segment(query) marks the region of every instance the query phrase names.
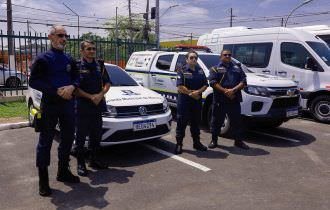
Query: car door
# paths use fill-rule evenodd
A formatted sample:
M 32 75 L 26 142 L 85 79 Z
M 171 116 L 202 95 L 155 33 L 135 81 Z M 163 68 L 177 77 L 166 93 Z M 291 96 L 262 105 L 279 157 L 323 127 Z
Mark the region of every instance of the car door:
M 174 70 L 174 65 L 175 65 L 174 61 L 175 53 L 169 52 L 165 52 L 167 53 L 162 53 L 158 55 L 155 59 L 155 61 L 152 65 L 149 76 L 149 80 L 150 88 L 151 89 L 158 92 L 164 96 L 170 103 L 176 103 L 177 96 L 176 79 L 176 73 Z

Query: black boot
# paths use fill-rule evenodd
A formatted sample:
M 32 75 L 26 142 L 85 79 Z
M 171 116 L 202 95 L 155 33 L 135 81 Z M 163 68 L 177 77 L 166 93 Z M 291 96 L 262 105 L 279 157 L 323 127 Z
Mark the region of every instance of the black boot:
M 207 147 L 205 146 L 201 143 L 199 138 L 193 138 L 193 148 L 200 151 L 207 151 Z
M 183 139 L 179 138 L 176 138 L 177 143 L 175 147 L 174 153 L 177 154 L 182 154 L 182 150 L 183 152 L 182 148 L 183 144 L 182 145 Z
M 79 177 L 78 176 L 74 176 L 71 171 L 68 163 L 63 163 L 59 162 L 58 167 L 57 177 L 57 181 L 63 182 L 74 183 L 79 183 L 80 181 Z
M 38 167 L 39 181 L 39 195 L 45 197 L 43 196 L 48 196 L 52 194 L 50 186 L 49 188 L 49 183 L 48 168 L 46 167 Z
M 85 162 L 85 158 L 84 158 L 83 154 L 79 154 L 77 158 L 77 174 L 80 176 L 87 176 L 88 173 Z
M 234 146 L 235 146 L 239 148 L 247 150 L 251 148 L 250 147 L 242 141 L 240 140 L 235 140 Z
M 91 167 L 91 168 L 99 170 L 100 169 L 106 169 L 108 168 L 108 164 L 105 163 L 97 158 L 97 151 L 99 150 L 95 149 L 92 149 L 94 150 L 91 150 L 90 160 L 89 163 L 89 167 Z
M 217 147 L 218 145 L 217 140 L 218 142 L 218 137 L 217 136 L 213 136 L 212 134 L 212 139 L 209 145 L 208 144 L 208 148 L 213 149 Z

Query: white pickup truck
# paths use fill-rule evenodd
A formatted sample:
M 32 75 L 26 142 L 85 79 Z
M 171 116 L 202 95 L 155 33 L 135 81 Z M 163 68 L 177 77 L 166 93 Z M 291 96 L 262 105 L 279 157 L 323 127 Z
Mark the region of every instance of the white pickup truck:
M 244 65 L 241 65 L 247 76 L 247 87 L 242 91 L 243 101 L 241 104 L 241 113 L 244 117 L 244 119 L 249 121 L 249 125 L 261 125 L 265 127 L 279 127 L 282 123 L 298 116 L 300 106 L 299 105 L 300 95 L 296 84 L 292 81 L 281 77 L 255 73 L 250 72 Z M 175 70 L 185 64 L 185 56 L 186 52 L 145 51 L 144 51 L 133 53 L 127 63 L 125 70 L 139 83 L 143 86 L 158 92 L 165 96 L 172 107 L 176 107 L 177 94 L 176 79 L 177 74 Z M 204 71 L 206 76 L 209 77 L 209 69 L 213 66 L 217 65 L 219 61 L 219 54 L 199 52 L 198 64 Z M 210 86 L 203 94 L 203 106 L 202 119 L 209 124 L 211 116 L 211 107 L 213 96 L 213 90 Z M 221 131 L 221 135 L 225 135 L 230 133 L 230 119 L 227 117 Z M 239 65 L 238 61 L 232 59 Z

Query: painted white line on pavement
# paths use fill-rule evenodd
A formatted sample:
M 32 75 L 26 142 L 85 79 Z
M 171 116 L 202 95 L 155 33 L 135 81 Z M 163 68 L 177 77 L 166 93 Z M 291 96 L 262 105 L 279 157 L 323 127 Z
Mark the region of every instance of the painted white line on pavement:
M 258 134 L 272 137 L 279 138 L 289 141 L 296 143 L 298 143 L 301 141 L 294 139 L 285 137 L 276 135 L 270 134 L 265 133 L 256 131 L 248 131 L 250 132 Z
M 211 169 L 198 163 L 191 161 L 187 159 L 181 157 L 160 149 L 150 145 L 145 144 L 141 144 L 144 146 L 150 149 L 164 155 L 179 161 L 196 168 L 203 171 L 203 172 L 207 172 L 211 170 Z
M 319 166 L 326 167 L 327 169 L 328 165 L 323 162 L 316 153 L 316 152 L 310 149 L 305 146 L 301 146 L 303 147 L 299 147 L 316 165 L 321 165 Z

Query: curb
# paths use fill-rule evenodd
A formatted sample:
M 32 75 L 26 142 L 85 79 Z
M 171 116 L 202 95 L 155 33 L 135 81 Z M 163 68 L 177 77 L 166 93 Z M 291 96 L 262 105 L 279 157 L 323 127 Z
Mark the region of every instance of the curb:
M 0 124 L 0 131 L 12 129 L 15 129 L 27 127 L 29 126 L 29 122 L 27 120 L 26 122 L 12 123 L 4 124 Z

